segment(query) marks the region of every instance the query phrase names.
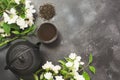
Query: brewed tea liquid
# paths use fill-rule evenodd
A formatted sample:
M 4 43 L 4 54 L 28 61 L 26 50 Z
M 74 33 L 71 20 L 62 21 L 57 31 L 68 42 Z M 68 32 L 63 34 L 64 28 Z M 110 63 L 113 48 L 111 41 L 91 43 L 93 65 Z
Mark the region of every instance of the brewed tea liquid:
M 57 32 L 55 27 L 53 27 L 55 26 L 49 23 L 44 23 L 46 24 L 42 24 L 38 30 L 38 36 L 41 40 L 48 41 L 55 37 Z

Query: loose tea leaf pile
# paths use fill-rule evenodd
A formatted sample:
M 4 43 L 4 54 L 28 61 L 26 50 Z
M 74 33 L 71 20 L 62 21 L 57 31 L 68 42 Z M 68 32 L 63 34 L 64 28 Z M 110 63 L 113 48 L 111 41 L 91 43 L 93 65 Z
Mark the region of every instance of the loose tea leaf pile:
M 42 7 L 41 5 L 39 9 L 40 17 L 46 19 L 44 20 L 49 20 L 54 17 L 56 13 L 55 14 L 55 9 L 53 5 L 46 3 L 48 4 L 44 4 Z

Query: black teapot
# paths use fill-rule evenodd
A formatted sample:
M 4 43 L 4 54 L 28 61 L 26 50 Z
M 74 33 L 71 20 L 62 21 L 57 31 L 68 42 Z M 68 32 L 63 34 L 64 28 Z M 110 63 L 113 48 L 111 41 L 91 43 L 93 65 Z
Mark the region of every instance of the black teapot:
M 40 43 L 36 45 L 31 43 L 32 42 L 26 41 L 21 41 L 14 43 L 8 50 L 6 57 L 6 61 L 7 65 L 5 68 L 5 69 L 9 69 L 10 70 L 15 74 L 17 74 L 15 75 L 22 77 L 20 76 L 25 76 L 31 74 L 32 74 L 37 70 L 39 69 L 41 64 L 41 60 L 39 48 Z

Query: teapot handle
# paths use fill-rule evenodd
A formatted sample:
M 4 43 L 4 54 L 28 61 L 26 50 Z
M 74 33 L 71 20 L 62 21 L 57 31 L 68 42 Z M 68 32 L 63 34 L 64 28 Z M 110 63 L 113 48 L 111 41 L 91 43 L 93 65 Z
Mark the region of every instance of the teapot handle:
M 34 44 L 37 48 L 41 45 L 41 41 L 39 40 L 35 34 L 30 34 L 32 35 L 28 35 L 27 39 L 30 43 Z

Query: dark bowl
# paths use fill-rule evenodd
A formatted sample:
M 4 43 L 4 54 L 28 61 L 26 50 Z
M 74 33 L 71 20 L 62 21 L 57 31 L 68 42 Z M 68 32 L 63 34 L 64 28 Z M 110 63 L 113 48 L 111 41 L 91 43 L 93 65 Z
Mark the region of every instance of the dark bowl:
M 48 44 L 53 42 L 57 39 L 58 35 L 58 32 L 56 27 L 54 27 L 56 26 L 50 23 L 44 23 L 42 24 L 41 24 L 39 28 L 38 27 L 36 34 L 37 32 L 37 37 L 38 37 L 41 43 L 43 43 Z

